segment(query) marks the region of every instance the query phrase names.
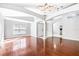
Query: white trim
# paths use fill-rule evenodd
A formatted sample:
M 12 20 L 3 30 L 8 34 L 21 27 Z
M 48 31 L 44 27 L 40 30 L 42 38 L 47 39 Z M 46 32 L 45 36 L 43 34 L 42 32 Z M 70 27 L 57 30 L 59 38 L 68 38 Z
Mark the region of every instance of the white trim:
M 5 18 L 5 20 L 17 21 L 19 22 L 30 23 L 34 23 L 32 22 L 23 20 L 11 18 Z
M 40 38 L 45 39 L 49 37 L 62 37 L 64 39 L 77 41 L 79 41 L 79 39 L 75 38 L 67 37 L 58 35 L 54 35 L 52 36 L 51 34 L 50 36 L 44 37 L 37 37 Z M 32 37 L 36 37 L 38 36 L 34 36 Z M 74 39 L 75 39 L 76 40 L 74 40 Z
M 61 35 L 63 36 L 57 35 L 52 35 L 55 37 L 63 37 L 61 38 L 69 40 L 79 41 L 79 39 L 75 38 L 68 37 Z M 75 39 L 76 40 L 74 40 L 74 39 Z

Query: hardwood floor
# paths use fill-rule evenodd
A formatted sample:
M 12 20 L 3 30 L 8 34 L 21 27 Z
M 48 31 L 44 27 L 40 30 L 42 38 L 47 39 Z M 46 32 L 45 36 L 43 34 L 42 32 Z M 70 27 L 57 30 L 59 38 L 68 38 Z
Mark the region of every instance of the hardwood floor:
M 46 54 L 46 55 L 53 56 L 53 55 L 56 56 L 79 56 L 79 41 L 74 41 L 60 38 L 55 37 L 51 38 L 53 37 L 50 37 L 46 39 L 46 44 L 45 48 L 46 52 L 45 50 Z
M 4 47 L 0 49 L 0 55 L 5 56 L 79 56 L 79 41 L 75 41 L 61 38 L 55 37 L 49 37 L 45 39 L 37 38 L 29 36 L 26 37 L 26 36 L 22 37 L 21 37 L 17 39 L 15 38 L 11 38 L 4 41 Z M 21 48 L 14 50 L 13 51 L 14 42 L 18 41 L 16 40 L 26 40 L 26 44 L 27 42 L 26 47 Z

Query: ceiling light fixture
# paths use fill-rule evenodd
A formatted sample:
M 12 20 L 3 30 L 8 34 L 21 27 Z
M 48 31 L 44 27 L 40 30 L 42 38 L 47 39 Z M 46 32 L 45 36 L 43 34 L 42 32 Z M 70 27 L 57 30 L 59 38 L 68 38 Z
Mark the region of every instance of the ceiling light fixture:
M 54 12 L 56 8 L 56 6 L 55 5 L 44 3 L 46 4 L 40 5 L 38 6 L 40 11 L 44 12 L 45 13 L 53 11 Z

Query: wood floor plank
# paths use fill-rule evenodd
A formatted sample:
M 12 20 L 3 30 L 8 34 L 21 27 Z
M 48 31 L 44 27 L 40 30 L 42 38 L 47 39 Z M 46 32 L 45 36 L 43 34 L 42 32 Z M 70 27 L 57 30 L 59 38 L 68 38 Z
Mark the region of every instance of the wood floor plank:
M 27 47 L 23 48 L 13 51 L 13 43 L 16 41 L 18 41 L 14 38 L 7 39 L 6 38 L 5 42 L 3 42 L 6 44 L 4 46 L 4 48 L 1 48 L 0 51 L 0 55 L 3 56 L 79 56 L 79 41 L 70 40 L 57 37 L 49 37 L 45 39 L 33 37 L 31 36 L 23 36 L 25 37 L 20 37 L 21 39 L 24 38 L 22 39 L 26 38 L 26 42 L 27 44 L 28 42 Z M 10 42 L 6 43 L 5 43 L 8 41 Z M 8 40 L 12 40 L 13 41 L 10 41 Z M 44 43 L 45 41 L 45 45 Z

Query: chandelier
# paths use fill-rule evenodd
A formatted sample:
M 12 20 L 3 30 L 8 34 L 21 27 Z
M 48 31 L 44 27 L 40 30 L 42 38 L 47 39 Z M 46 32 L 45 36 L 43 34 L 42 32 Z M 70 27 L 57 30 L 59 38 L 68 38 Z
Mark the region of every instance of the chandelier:
M 53 5 L 45 3 L 46 4 L 40 5 L 38 6 L 40 11 L 45 12 L 45 13 L 48 12 L 55 11 L 56 7 L 57 6 Z

